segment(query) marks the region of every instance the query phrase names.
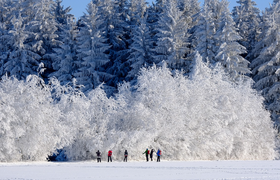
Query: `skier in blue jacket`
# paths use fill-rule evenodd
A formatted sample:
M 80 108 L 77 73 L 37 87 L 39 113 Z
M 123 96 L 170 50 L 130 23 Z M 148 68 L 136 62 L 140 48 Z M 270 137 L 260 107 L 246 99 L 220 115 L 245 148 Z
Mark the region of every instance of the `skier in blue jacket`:
M 160 162 L 161 151 L 162 150 L 158 149 L 157 154 L 157 162 Z

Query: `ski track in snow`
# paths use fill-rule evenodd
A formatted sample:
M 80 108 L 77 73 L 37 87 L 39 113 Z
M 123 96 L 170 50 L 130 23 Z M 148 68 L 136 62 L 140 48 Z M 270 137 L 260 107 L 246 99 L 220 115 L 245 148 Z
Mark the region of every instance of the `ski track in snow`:
M 94 161 L 88 161 L 84 162 L 73 162 L 57 163 L 45 162 L 23 163 L 0 163 L 0 180 L 88 180 L 92 179 L 105 180 L 155 180 L 230 180 L 280 180 L 280 161 L 199 161 L 177 162 L 170 162 L 164 161 L 159 163 L 155 162 L 130 162 L 126 163 L 120 162 L 115 162 L 111 163 L 103 162 L 98 164 Z

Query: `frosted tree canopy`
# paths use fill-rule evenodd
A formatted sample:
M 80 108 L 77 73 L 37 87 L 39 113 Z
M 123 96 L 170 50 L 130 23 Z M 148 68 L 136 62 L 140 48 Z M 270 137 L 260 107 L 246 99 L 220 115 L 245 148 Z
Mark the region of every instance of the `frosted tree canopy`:
M 161 149 L 164 160 L 264 160 L 276 158 L 275 147 L 275 135 L 269 113 L 263 107 L 263 99 L 251 86 L 250 82 L 246 83 L 232 84 L 218 66 L 214 71 L 206 67 L 199 56 L 197 56 L 192 74 L 188 78 L 179 73 L 172 74 L 165 65 L 159 68 L 154 66 L 146 69 L 142 68 L 136 84 L 124 83 L 119 86 L 119 91 L 114 97 L 108 98 L 101 87 L 97 88 L 86 95 L 71 86 L 61 86 L 57 80 L 53 79 L 47 85 L 36 76 L 29 76 L 24 82 L 13 78 L 7 78 L 0 83 L 0 161 L 4 162 L 17 161 L 31 161 L 43 160 L 57 149 L 64 148 L 69 160 L 81 160 L 95 158 L 95 151 L 100 150 L 104 157 L 109 149 L 113 149 L 113 158 L 121 160 L 125 149 L 129 152 L 132 160 L 144 160 L 143 153 L 146 148 Z

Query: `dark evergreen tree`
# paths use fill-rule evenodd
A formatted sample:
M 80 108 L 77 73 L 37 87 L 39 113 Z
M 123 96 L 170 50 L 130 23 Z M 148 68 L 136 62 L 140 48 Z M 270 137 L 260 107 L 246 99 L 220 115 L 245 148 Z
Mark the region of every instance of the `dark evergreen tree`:
M 107 82 L 107 84 L 112 86 L 117 87 L 118 83 L 122 82 L 125 78 L 130 69 L 129 63 L 127 61 L 128 56 L 129 36 L 130 35 L 129 26 L 127 22 L 128 14 L 128 4 L 127 0 L 119 0 L 113 1 L 109 0 L 105 0 L 100 3 L 98 10 L 99 19 L 102 23 L 99 28 L 103 30 L 102 35 L 107 39 L 106 43 L 110 46 L 109 50 L 105 52 L 110 55 L 110 62 L 106 64 L 105 69 L 106 67 L 106 72 L 114 76 L 114 77 Z
M 258 42 L 252 52 L 253 52 L 252 57 L 255 57 L 252 62 L 251 65 L 253 76 L 255 82 L 255 88 L 262 93 L 265 99 L 265 103 L 266 107 L 271 113 L 272 119 L 275 123 L 278 128 L 280 127 L 280 103 L 279 99 L 280 89 L 280 52 L 280 37 L 279 33 L 280 29 L 280 2 L 273 4 L 271 8 L 267 8 L 263 16 L 264 21 L 261 28 L 263 31 Z
M 13 29 L 9 31 L 10 35 L 10 41 L 11 45 L 10 47 L 11 49 L 7 61 L 4 65 L 4 72 L 9 76 L 13 76 L 20 80 L 25 80 L 28 75 L 33 74 L 38 74 L 37 71 L 38 71 L 39 63 L 40 56 L 32 51 L 32 49 L 26 42 L 30 32 L 29 32 L 25 30 L 25 26 L 23 23 L 24 21 L 20 14 L 18 18 L 15 17 L 12 19 Z
M 57 32 L 58 28 L 58 24 L 54 16 L 51 12 L 51 7 L 53 6 L 54 2 L 51 0 L 40 0 L 35 3 L 34 8 L 35 16 L 33 20 L 29 22 L 27 27 L 28 31 L 32 32 L 32 36 L 30 38 L 30 46 L 32 46 L 35 52 L 36 52 L 42 57 L 41 62 L 43 62 L 46 69 L 46 70 L 43 75 L 43 78 L 47 78 L 49 74 L 53 72 L 52 64 L 54 60 L 50 57 L 53 52 L 53 48 L 60 47 L 58 46 L 62 43 L 61 42 L 57 40 L 58 36 Z
M 64 6 L 60 3 L 64 2 L 61 0 L 55 0 L 55 2 L 52 6 L 52 13 L 53 13 L 56 20 L 60 25 L 64 25 L 68 23 L 68 19 L 71 18 L 73 18 L 73 16 L 74 15 L 70 14 L 70 11 L 72 10 L 71 7 L 68 7 L 64 9 Z
M 8 61 L 9 55 L 12 50 L 12 46 L 11 48 L 12 42 L 11 36 L 9 33 L 10 29 L 11 31 L 13 27 L 12 20 L 15 15 L 13 14 L 18 10 L 13 0 L 3 0 L 1 1 L 0 2 L 0 77 L 2 77 L 6 73 L 5 71 L 4 64 Z
M 249 54 L 251 54 L 253 48 L 256 42 L 260 32 L 259 26 L 261 21 L 260 12 L 260 10 L 256 7 L 255 6 L 257 5 L 254 1 L 250 0 L 240 0 L 236 2 L 240 4 L 241 5 L 234 7 L 233 14 L 234 20 L 236 24 L 236 28 L 238 29 L 238 33 L 243 38 L 238 42 L 242 45 L 247 49 L 247 52 L 242 55 L 245 57 Z M 246 57 L 249 59 L 250 61 L 250 57 Z
M 103 53 L 110 48 L 108 44 L 105 43 L 106 39 L 102 35 L 103 31 L 100 27 L 102 23 L 97 12 L 98 10 L 95 4 L 92 2 L 88 4 L 87 14 L 81 18 L 81 23 L 84 25 L 80 29 L 77 39 L 78 48 L 77 51 L 78 52 L 77 56 L 78 58 L 76 62 L 78 69 L 74 74 L 74 76 L 77 80 L 77 83 L 84 86 L 83 90 L 85 91 L 94 89 L 103 82 L 108 81 L 112 76 L 106 72 L 102 67 L 104 65 L 110 61 L 108 54 Z
M 147 4 L 145 0 L 130 0 L 128 10 L 129 21 L 128 21 L 131 28 L 134 28 L 134 26 L 140 24 L 142 18 L 145 16 L 147 8 Z
M 216 43 L 215 42 L 214 37 L 216 30 L 216 28 L 215 23 L 213 18 L 215 15 L 215 10 L 212 3 L 216 4 L 219 2 L 216 0 L 214 1 L 208 0 L 206 1 L 205 1 L 202 9 L 199 15 L 198 20 L 198 24 L 196 25 L 194 35 L 196 39 L 194 40 L 193 41 L 195 47 L 195 51 L 197 51 L 201 56 L 203 61 L 206 62 L 214 63 L 215 61 L 215 47 Z
M 229 74 L 230 78 L 234 81 L 238 82 L 241 78 L 247 77 L 248 76 L 243 76 L 251 73 L 248 66 L 250 62 L 245 59 L 240 55 L 246 52 L 246 48 L 237 42 L 242 38 L 238 33 L 234 22 L 230 12 L 228 8 L 228 1 L 226 0 L 222 0 L 221 2 L 223 6 L 223 12 L 219 20 L 219 27 L 216 32 L 215 39 L 217 39 L 220 46 L 217 52 L 215 53 L 217 54 L 215 58 L 225 68 L 225 72 Z
M 54 53 L 50 55 L 52 59 L 54 59 L 52 65 L 54 72 L 49 75 L 49 77 L 55 77 L 59 80 L 62 85 L 64 85 L 72 81 L 73 77 L 73 74 L 75 70 L 75 65 L 74 63 L 76 55 L 77 46 L 76 37 L 77 39 L 78 30 L 76 24 L 75 18 L 73 17 L 68 17 L 68 19 L 67 24 L 64 25 L 62 30 L 60 34 L 60 37 L 63 43 L 58 47 L 60 48 L 55 48 L 53 49 Z
M 132 69 L 131 70 L 128 74 L 127 78 L 125 79 L 130 80 L 136 77 L 140 71 L 140 70 L 143 66 L 148 67 L 146 66 L 151 66 L 153 65 L 152 52 L 151 54 L 152 44 L 152 39 L 150 36 L 150 31 L 147 25 L 147 15 L 143 17 L 142 16 L 140 23 L 132 29 L 133 35 L 132 40 L 133 42 L 130 47 L 130 51 L 129 52 L 130 54 L 128 62 L 129 62 Z
M 186 22 L 182 16 L 183 13 L 178 9 L 176 0 L 167 0 L 164 6 L 163 11 L 160 16 L 158 23 L 157 46 L 155 49 L 156 54 L 154 55 L 155 63 L 161 63 L 162 61 L 166 61 L 168 65 L 171 69 L 177 69 L 179 70 L 184 69 L 188 69 L 189 65 L 185 57 L 189 50 L 187 46 L 187 42 L 188 34 L 187 36 L 188 28 Z

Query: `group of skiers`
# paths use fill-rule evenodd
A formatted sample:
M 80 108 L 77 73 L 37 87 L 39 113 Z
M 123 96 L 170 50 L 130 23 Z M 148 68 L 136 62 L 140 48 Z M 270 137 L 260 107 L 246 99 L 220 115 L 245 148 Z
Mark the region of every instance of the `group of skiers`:
M 148 148 L 147 148 L 145 152 L 143 154 L 147 155 L 146 156 L 147 163 L 149 160 L 149 154 L 150 156 L 151 161 L 153 161 L 153 153 L 156 151 L 153 149 L 152 148 L 151 153 Z M 96 152 L 97 156 L 97 162 L 100 162 L 101 164 L 101 153 L 99 150 Z M 108 153 L 108 162 L 112 162 L 112 150 L 109 150 Z M 157 162 L 160 162 L 161 151 L 159 148 L 156 154 L 157 154 Z M 128 152 L 129 151 L 125 150 L 124 155 L 124 162 L 127 162 Z
M 153 161 L 153 153 L 155 152 L 153 148 L 150 153 L 149 149 L 148 151 L 148 147 L 145 152 L 143 154 L 147 155 L 146 156 L 147 163 L 149 160 L 149 154 L 150 156 L 151 161 Z M 157 162 L 160 162 L 161 151 L 159 148 L 156 154 L 157 154 Z

